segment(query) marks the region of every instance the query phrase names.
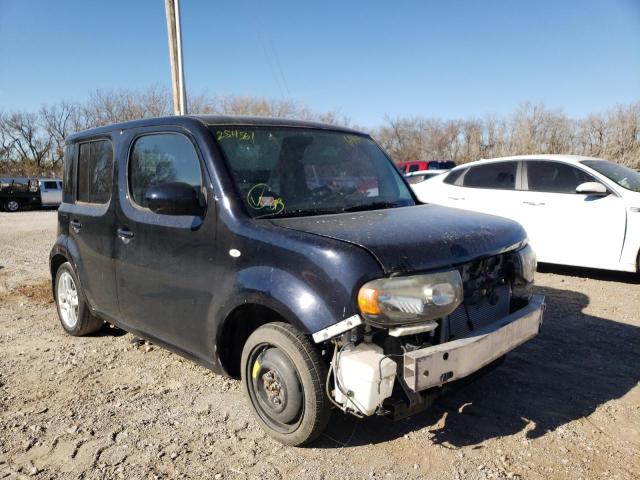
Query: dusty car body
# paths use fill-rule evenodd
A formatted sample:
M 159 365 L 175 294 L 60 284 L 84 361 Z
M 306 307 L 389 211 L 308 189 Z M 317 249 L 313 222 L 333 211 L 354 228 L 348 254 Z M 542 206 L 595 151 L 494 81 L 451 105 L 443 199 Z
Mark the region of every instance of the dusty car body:
M 510 220 L 432 205 L 420 205 L 388 157 L 366 134 L 334 126 L 289 120 L 233 117 L 196 116 L 163 118 L 113 125 L 76 134 L 67 139 L 63 201 L 58 211 L 60 229 L 50 257 L 54 295 L 63 328 L 72 335 L 88 334 L 107 321 L 192 359 L 219 373 L 241 378 L 259 424 L 282 443 L 300 445 L 315 439 L 326 425 L 330 405 L 361 417 L 375 414 L 402 417 L 428 407 L 430 399 L 446 385 L 492 367 L 507 352 L 536 335 L 542 321 L 543 299 L 530 293 L 536 260 L 521 226 Z

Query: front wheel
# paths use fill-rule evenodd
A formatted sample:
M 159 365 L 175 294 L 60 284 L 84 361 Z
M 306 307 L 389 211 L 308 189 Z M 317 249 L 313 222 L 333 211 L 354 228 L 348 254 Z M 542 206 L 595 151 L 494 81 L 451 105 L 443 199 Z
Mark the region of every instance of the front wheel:
M 59 268 L 56 274 L 54 289 L 54 294 L 59 317 L 62 326 L 66 333 L 73 336 L 81 336 L 90 334 L 100 330 L 104 322 L 96 317 L 91 313 L 79 284 L 75 273 L 70 263 L 65 261 Z
M 257 329 L 248 339 L 243 349 L 241 363 L 242 381 L 243 387 L 252 405 L 255 416 L 267 434 L 284 444 L 294 446 L 304 445 L 316 439 L 322 432 L 328 423 L 330 411 L 324 388 L 327 371 L 326 366 L 319 354 L 307 337 L 287 323 L 269 323 Z

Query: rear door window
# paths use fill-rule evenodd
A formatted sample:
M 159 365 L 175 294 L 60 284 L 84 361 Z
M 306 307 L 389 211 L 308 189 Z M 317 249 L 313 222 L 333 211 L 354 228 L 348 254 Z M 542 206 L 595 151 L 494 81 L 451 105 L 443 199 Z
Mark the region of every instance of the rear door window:
M 83 202 L 97 204 L 106 204 L 110 201 L 113 180 L 112 176 L 113 168 L 113 150 L 110 140 L 100 140 L 80 144 L 79 148 L 78 171 L 78 192 L 77 197 L 78 201 Z
M 576 193 L 576 189 L 581 183 L 597 181 L 591 175 L 573 166 L 558 162 L 546 161 L 526 161 L 528 190 L 530 191 L 554 193 Z
M 45 181 L 44 184 L 44 188 L 50 190 L 57 190 L 58 188 L 58 183 L 55 181 Z
M 516 184 L 517 166 L 518 162 L 496 162 L 470 167 L 462 179 L 462 185 L 466 187 L 489 189 L 514 190 Z

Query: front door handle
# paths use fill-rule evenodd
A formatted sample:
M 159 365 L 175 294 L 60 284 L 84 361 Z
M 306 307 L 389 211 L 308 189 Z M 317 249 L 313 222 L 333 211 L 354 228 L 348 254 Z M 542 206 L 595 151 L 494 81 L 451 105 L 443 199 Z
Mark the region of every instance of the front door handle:
M 133 232 L 127 228 L 120 228 L 117 230 L 117 234 L 124 244 L 128 244 L 134 236 Z
M 534 206 L 543 206 L 546 204 L 543 202 L 539 202 L 523 201 L 522 203 L 527 205 Z
M 81 222 L 76 219 L 72 220 L 71 219 L 70 225 L 71 227 L 75 233 L 79 233 L 81 229 L 82 225 Z
M 454 197 L 450 196 L 449 199 L 454 200 L 465 200 L 465 197 Z

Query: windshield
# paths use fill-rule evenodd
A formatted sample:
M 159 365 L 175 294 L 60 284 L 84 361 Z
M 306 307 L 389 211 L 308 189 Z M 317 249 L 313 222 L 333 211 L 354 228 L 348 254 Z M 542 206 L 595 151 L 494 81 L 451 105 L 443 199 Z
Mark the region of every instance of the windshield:
M 302 128 L 227 126 L 223 128 L 212 128 L 213 134 L 223 153 L 232 178 L 250 215 L 254 217 L 276 217 L 301 216 L 396 207 L 415 204 L 411 193 L 392 163 L 375 143 L 367 137 L 351 134 Z
M 640 192 L 640 173 L 629 168 L 615 163 L 604 160 L 586 160 L 581 162 L 582 163 L 610 179 L 618 185 L 628 190 L 636 192 Z

